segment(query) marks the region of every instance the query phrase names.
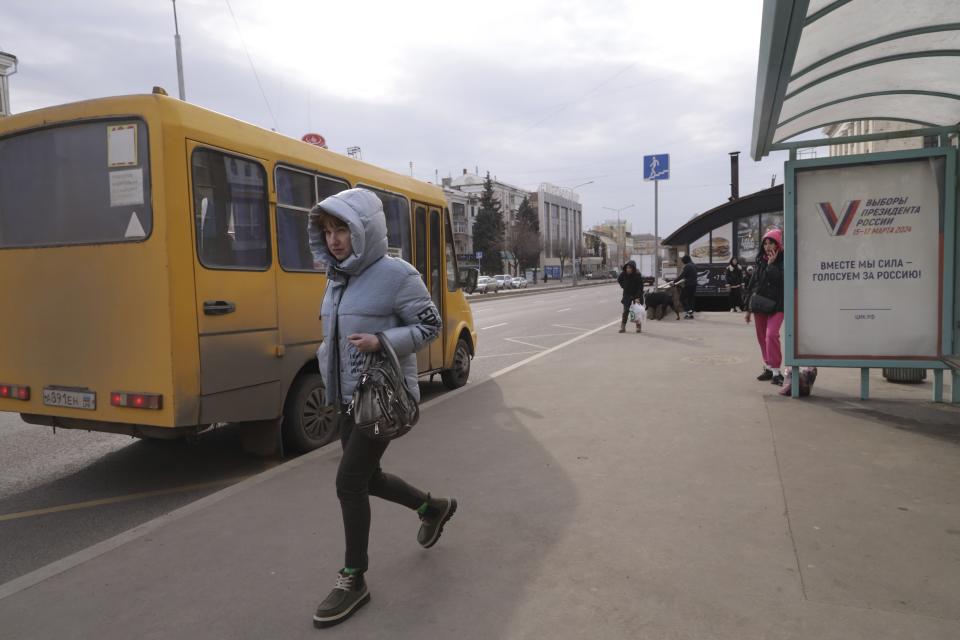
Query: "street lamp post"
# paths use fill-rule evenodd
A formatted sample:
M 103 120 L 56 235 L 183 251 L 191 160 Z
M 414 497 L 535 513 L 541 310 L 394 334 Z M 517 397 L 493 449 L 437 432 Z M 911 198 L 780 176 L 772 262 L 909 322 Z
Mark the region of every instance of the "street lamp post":
M 578 225 L 576 223 L 576 216 L 574 215 L 571 238 L 571 254 L 572 282 L 573 286 L 576 286 L 578 281 L 577 277 L 576 258 L 576 244 L 578 239 L 579 233 Z M 577 188 L 591 184 L 595 181 L 592 180 L 569 188 L 574 192 Z M 581 221 L 582 219 L 582 207 L 581 209 Z
M 634 206 L 634 204 L 631 204 L 620 208 L 602 207 L 605 209 L 615 211 L 617 215 L 617 231 L 618 237 L 617 241 L 618 247 L 618 256 L 619 264 L 622 265 L 624 261 L 623 258 L 623 251 L 621 241 L 621 237 L 623 233 L 621 229 L 620 216 L 621 212 Z
M 184 81 L 181 42 L 178 25 L 176 9 L 176 0 L 172 0 L 175 25 L 175 47 L 177 67 L 179 96 L 181 101 L 185 101 L 185 85 Z

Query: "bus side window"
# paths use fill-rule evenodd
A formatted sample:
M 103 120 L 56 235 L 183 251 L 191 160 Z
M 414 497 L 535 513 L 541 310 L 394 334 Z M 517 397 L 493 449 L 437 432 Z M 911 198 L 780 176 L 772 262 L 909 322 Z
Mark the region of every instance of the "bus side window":
M 192 155 L 193 194 L 197 252 L 200 263 L 207 268 L 220 268 L 254 270 L 267 270 L 271 262 L 269 235 L 269 222 L 265 172 L 261 164 L 208 149 L 197 148 Z
M 383 205 L 387 225 L 388 239 L 388 255 L 401 258 L 411 263 L 410 211 L 408 201 L 404 197 L 364 185 L 357 185 L 371 191 L 379 197 Z
M 304 271 L 325 272 L 326 266 L 319 263 L 315 264 L 310 250 L 308 232 L 309 212 L 315 204 L 329 196 L 350 188 L 347 182 L 325 177 L 286 167 L 277 167 L 275 176 L 278 200 L 277 211 L 277 224 L 278 250 L 281 267 L 287 271 Z
M 454 292 L 459 288 L 458 275 L 459 271 L 457 265 L 455 247 L 452 233 L 451 222 L 449 211 L 444 209 L 444 238 L 447 291 Z

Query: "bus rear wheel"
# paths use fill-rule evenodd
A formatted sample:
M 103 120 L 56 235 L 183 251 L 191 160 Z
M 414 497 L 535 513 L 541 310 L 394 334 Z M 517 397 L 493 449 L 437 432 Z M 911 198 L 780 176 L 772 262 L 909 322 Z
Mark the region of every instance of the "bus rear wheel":
M 333 441 L 339 435 L 336 409 L 326 404 L 325 391 L 321 375 L 316 373 L 307 373 L 299 376 L 294 382 L 289 392 L 284 411 L 282 430 L 285 446 L 299 452 L 307 452 L 323 446 Z
M 441 371 L 441 377 L 444 384 L 447 388 L 452 390 L 464 386 L 467 382 L 469 376 L 471 364 L 471 358 L 469 345 L 465 338 L 460 338 L 457 343 L 452 368 Z

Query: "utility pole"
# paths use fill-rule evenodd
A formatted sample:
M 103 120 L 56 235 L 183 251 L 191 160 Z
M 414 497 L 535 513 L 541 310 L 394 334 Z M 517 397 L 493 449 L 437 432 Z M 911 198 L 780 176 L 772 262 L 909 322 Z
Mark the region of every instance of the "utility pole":
M 181 40 L 178 27 L 178 22 L 176 10 L 176 0 L 172 0 L 175 24 L 175 45 L 177 68 L 178 79 L 179 97 L 181 101 L 186 101 L 185 92 L 185 85 L 184 81 L 183 68 L 181 44 Z

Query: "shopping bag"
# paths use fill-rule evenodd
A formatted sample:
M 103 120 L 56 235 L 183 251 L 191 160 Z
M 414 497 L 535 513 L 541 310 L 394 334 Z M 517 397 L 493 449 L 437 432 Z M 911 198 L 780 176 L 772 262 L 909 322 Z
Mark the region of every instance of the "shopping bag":
M 800 367 L 799 383 L 800 387 L 800 397 L 805 397 L 810 395 L 812 388 L 817 376 L 817 367 Z M 785 377 L 783 385 L 780 391 L 780 395 L 788 396 L 792 395 L 792 367 L 785 367 Z
M 635 302 L 630 306 L 629 313 L 629 321 L 635 323 L 640 324 L 643 320 L 645 318 L 646 312 L 644 305 L 639 302 Z

